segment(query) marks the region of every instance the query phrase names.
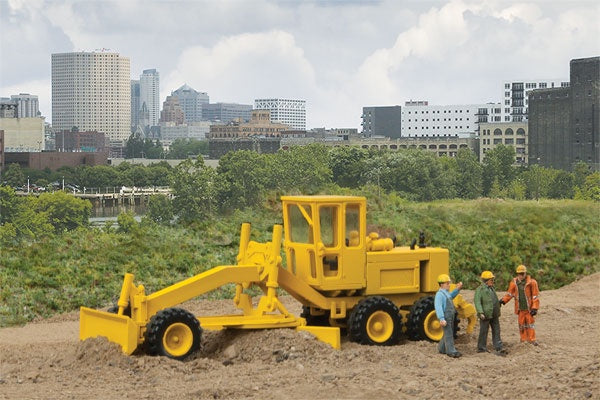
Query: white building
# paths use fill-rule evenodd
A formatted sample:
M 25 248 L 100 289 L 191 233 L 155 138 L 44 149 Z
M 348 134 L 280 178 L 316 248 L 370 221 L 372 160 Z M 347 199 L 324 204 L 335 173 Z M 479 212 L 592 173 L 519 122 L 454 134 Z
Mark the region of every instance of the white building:
M 272 98 L 274 99 L 255 99 L 255 104 L 254 108 L 257 110 L 269 110 L 271 114 L 271 123 L 282 123 L 290 126 L 294 129 L 301 130 L 306 130 L 306 100 L 282 99 Z
M 554 79 L 556 80 L 533 80 L 505 81 L 503 84 L 503 109 L 502 122 L 524 122 L 528 120 L 528 92 L 535 89 L 540 89 L 566 87 L 570 85 L 568 80 Z
M 156 69 L 143 70 L 143 72 L 139 79 L 140 85 L 140 110 L 145 102 L 149 114 L 149 121 L 151 126 L 157 126 L 160 116 L 160 103 L 159 74 Z
M 52 54 L 52 119 L 53 127 L 57 130 L 69 130 L 75 126 L 81 131 L 96 131 L 105 133 L 112 142 L 123 142 L 129 137 L 131 120 L 130 98 L 131 94 L 130 81 L 130 59 L 116 53 L 104 51 L 97 52 L 80 52 Z
M 17 108 L 18 118 L 24 118 L 39 117 L 39 103 L 37 95 L 31 95 L 27 93 L 21 93 L 18 95 L 11 95 L 11 100 L 17 103 Z
M 401 137 L 428 136 L 452 136 L 467 137 L 479 131 L 479 122 L 500 122 L 501 118 L 501 105 L 496 103 L 460 105 L 430 105 L 425 101 L 409 101 L 402 107 L 401 114 Z
M 161 141 L 165 142 L 169 142 L 174 140 L 183 138 L 188 139 L 206 140 L 210 129 L 211 121 L 195 121 L 186 124 L 178 125 L 172 122 L 160 123 L 160 129 Z

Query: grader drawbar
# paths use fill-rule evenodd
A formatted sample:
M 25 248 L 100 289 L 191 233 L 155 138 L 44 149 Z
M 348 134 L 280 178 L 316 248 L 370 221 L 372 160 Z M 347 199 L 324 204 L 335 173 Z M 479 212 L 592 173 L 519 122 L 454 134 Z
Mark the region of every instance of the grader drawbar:
M 366 232 L 366 198 L 354 196 L 282 196 L 283 225 L 274 225 L 271 242 L 261 243 L 250 240 L 250 224 L 242 224 L 236 265 L 218 266 L 148 295 L 143 285 L 134 285 L 134 275 L 126 273 L 117 305 L 106 312 L 83 307 L 80 311 L 80 340 L 101 336 L 121 346 L 124 353 L 131 354 L 139 348 L 151 355 L 162 355 L 181 360 L 200 348 L 202 330 L 290 328 L 311 333 L 319 340 L 338 350 L 341 346 L 340 328 L 346 328 L 351 341 L 373 345 L 392 345 L 397 343 L 402 333 L 414 340 L 440 341 L 442 329 L 435 314 L 433 298 L 438 287 L 436 279 L 439 274 L 449 273 L 448 249 L 427 246 L 421 241 L 418 246 L 397 247 L 392 239 L 380 238 L 375 232 Z M 195 316 L 188 311 L 175 306 L 230 283 L 235 283 L 234 306 L 242 312 L 234 315 Z M 459 295 L 454 300 L 459 318 L 468 318 L 467 332 L 472 332 L 475 322 L 475 309 Z M 278 290 L 284 290 L 302 304 L 302 314 L 298 317 L 289 312 L 278 298 Z M 263 294 L 255 301 L 249 293 L 250 287 L 258 287 Z M 282 242 L 288 263 L 283 268 L 281 254 Z

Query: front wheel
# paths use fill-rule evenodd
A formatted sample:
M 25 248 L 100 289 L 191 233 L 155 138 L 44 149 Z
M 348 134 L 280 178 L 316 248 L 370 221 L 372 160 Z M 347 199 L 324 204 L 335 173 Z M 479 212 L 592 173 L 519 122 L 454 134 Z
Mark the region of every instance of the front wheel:
M 145 334 L 145 343 L 146 351 L 151 355 L 161 355 L 178 360 L 182 360 L 200 348 L 200 342 L 202 330 L 197 318 L 189 312 L 185 310 L 177 308 L 169 308 L 160 311 L 153 316 L 147 326 Z
M 364 299 L 355 307 L 350 316 L 348 324 L 349 335 L 351 340 L 362 344 L 375 345 L 393 345 L 398 343 L 402 328 L 401 317 L 397 307 L 389 300 L 380 296 L 375 296 Z

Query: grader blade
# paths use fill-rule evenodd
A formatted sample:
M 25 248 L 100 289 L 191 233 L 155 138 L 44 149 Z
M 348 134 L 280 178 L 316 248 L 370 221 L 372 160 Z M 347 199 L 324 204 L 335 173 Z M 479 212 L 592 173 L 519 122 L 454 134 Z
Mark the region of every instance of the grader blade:
M 121 346 L 123 352 L 129 355 L 133 353 L 137 347 L 138 343 L 138 335 L 139 329 L 137 325 L 130 317 L 122 315 L 100 311 L 85 307 L 80 307 L 80 340 L 97 337 L 106 337 L 109 341 L 117 344 Z
M 330 345 L 333 348 L 338 350 L 341 348 L 341 344 L 340 329 L 336 327 L 331 327 L 311 326 L 305 325 L 303 326 L 299 326 L 295 329 L 298 331 L 305 331 L 310 333 L 316 337 L 320 341 Z

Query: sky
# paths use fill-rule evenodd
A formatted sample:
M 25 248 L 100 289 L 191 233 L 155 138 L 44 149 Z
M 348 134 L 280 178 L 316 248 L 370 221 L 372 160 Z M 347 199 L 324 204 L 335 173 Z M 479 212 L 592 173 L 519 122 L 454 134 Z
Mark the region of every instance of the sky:
M 0 98 L 21 93 L 38 94 L 41 114 L 51 123 L 51 53 L 109 49 L 131 59 L 131 79 L 138 79 L 143 70 L 156 68 L 160 74 L 161 101 L 184 83 L 209 95 L 211 103 L 224 102 L 251 104 L 258 98 L 289 98 L 307 100 L 307 128 L 360 128 L 362 107 L 401 105 L 410 100 L 426 100 L 431 105 L 476 104 L 502 101 L 503 82 L 533 79 L 569 80 L 569 60 L 600 55 L 600 1 L 468 1 L 464 0 L 436 1 L 417 0 L 345 1 L 202 0 L 190 1 L 168 0 L 70 1 L 52 0 L 0 0 Z

